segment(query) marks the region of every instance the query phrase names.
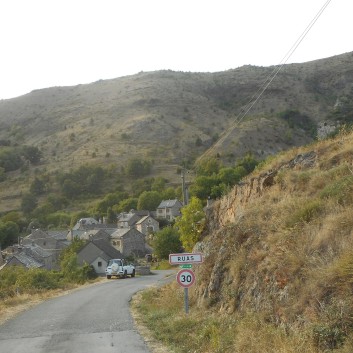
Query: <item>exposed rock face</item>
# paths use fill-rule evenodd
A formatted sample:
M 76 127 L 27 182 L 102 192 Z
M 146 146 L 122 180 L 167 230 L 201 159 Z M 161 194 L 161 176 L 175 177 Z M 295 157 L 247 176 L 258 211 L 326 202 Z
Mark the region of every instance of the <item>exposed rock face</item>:
M 243 215 L 243 210 L 246 205 L 256 198 L 262 195 L 265 189 L 271 187 L 274 183 L 274 178 L 281 169 L 288 168 L 296 169 L 309 168 L 314 167 L 316 160 L 317 154 L 314 150 L 305 154 L 300 154 L 288 162 L 281 165 L 278 169 L 269 171 L 261 174 L 259 177 L 253 178 L 245 182 L 234 187 L 231 192 L 216 203 L 213 208 L 213 213 L 209 212 L 209 218 L 212 225 L 217 224 L 217 229 L 231 223 L 236 223 Z M 214 229 L 216 228 L 212 227 L 210 228 Z
M 279 300 L 284 300 L 287 296 L 286 278 L 280 272 L 273 274 L 271 278 L 264 276 L 260 278 L 257 274 L 247 274 L 247 285 L 240 285 L 246 280 L 241 276 L 244 269 L 238 268 L 230 274 L 228 260 L 243 256 L 246 249 L 251 247 L 254 242 L 258 242 L 257 246 L 263 251 L 267 251 L 266 244 L 262 244 L 255 229 L 245 229 L 238 226 L 242 221 L 246 207 L 264 194 L 267 189 L 275 185 L 275 177 L 281 170 L 289 168 L 300 170 L 315 167 L 317 160 L 317 152 L 313 151 L 298 155 L 291 160 L 282 164 L 275 170 L 270 170 L 246 181 L 234 187 L 230 193 L 206 208 L 206 217 L 205 240 L 195 247 L 194 251 L 203 252 L 205 259 L 204 263 L 196 269 L 199 284 L 196 290 L 199 305 L 210 305 L 218 300 L 225 290 L 231 292 L 232 286 L 238 288 L 234 293 L 226 294 L 233 298 L 233 305 L 225 304 L 224 309 L 229 311 L 241 306 L 247 301 L 251 300 L 252 307 L 261 306 L 264 293 L 260 288 L 266 280 L 268 290 L 274 292 Z

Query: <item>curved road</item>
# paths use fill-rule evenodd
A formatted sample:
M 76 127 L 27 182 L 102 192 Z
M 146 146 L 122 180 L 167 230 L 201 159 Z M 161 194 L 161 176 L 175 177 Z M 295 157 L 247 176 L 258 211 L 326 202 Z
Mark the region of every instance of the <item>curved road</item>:
M 150 353 L 142 337 L 135 330 L 129 308 L 129 302 L 133 294 L 152 285 L 161 284 L 169 279 L 166 277 L 175 271 L 154 271 L 154 275 L 123 279 L 114 279 L 75 291 L 70 294 L 48 300 L 6 322 L 0 326 L 0 353 L 7 353 L 99 353 Z

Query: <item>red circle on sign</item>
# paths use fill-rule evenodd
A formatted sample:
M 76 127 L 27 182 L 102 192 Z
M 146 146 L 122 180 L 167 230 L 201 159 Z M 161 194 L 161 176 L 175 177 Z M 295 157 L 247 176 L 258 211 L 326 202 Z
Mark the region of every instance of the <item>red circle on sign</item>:
M 193 271 L 188 269 L 183 269 L 179 271 L 176 278 L 178 283 L 182 286 L 182 287 L 187 288 L 193 285 L 195 281 L 195 275 Z

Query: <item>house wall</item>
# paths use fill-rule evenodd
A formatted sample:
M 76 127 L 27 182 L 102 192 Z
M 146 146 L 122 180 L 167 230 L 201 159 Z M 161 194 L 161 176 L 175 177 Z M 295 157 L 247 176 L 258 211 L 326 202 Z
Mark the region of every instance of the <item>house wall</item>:
M 105 270 L 107 266 L 107 261 L 101 258 L 102 257 L 97 257 L 90 265 L 92 265 L 94 268 L 96 273 L 99 274 L 105 274 Z
M 150 226 L 153 233 L 154 232 L 158 232 L 159 230 L 159 223 L 151 217 L 139 224 L 136 225 L 136 229 L 140 232 L 145 235 L 149 235 L 151 232 L 149 229 Z
M 141 233 L 138 231 L 134 229 L 123 237 L 122 242 L 122 249 L 121 251 L 124 256 L 134 255 L 138 256 L 142 256 L 146 254 L 145 245 L 145 236 Z
M 157 209 L 157 217 L 160 218 L 164 218 L 168 220 L 172 220 L 181 215 L 179 206 L 173 206 L 175 207 L 171 207 L 161 208 Z

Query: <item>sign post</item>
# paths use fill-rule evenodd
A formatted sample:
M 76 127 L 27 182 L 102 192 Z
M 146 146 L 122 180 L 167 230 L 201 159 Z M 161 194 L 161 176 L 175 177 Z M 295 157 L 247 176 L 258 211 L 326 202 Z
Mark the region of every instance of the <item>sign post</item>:
M 169 257 L 169 263 L 173 265 L 189 264 L 196 263 L 202 263 L 203 261 L 203 259 L 202 254 L 198 253 L 182 253 L 178 254 L 170 254 Z
M 183 288 L 184 286 L 184 301 L 185 313 L 188 314 L 189 310 L 189 305 L 188 288 L 193 285 L 195 281 L 195 277 L 194 272 L 190 269 L 182 269 L 178 272 L 177 277 L 177 281 Z
M 195 280 L 195 275 L 191 268 L 192 268 L 192 264 L 197 263 L 203 263 L 203 257 L 201 253 L 182 253 L 178 254 L 169 254 L 169 263 L 173 265 L 180 265 L 181 270 L 177 274 L 176 279 L 180 286 L 184 287 L 184 299 L 185 313 L 188 314 L 189 310 L 189 305 L 188 288 L 194 284 Z

